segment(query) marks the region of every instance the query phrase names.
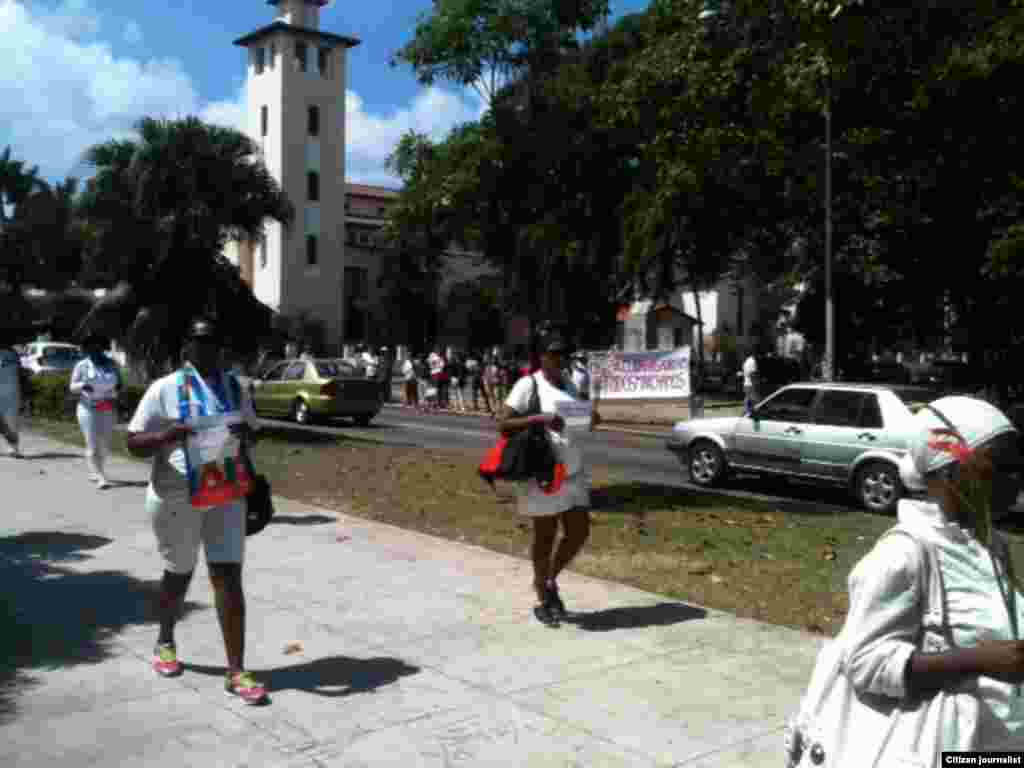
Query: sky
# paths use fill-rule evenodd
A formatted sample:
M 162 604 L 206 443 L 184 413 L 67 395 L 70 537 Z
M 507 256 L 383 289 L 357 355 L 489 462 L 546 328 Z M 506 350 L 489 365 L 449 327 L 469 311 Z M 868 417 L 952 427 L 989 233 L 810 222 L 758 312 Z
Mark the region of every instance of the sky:
M 40 175 L 52 183 L 71 175 L 87 178 L 92 170 L 80 160 L 86 147 L 114 138 L 131 138 L 133 125 L 143 116 L 174 118 L 189 115 L 244 130 L 245 51 L 231 41 L 273 21 L 276 10 L 264 0 L 6 0 L 0 0 L 0 151 L 11 145 L 13 157 L 39 167 Z M 346 172 L 348 182 L 400 186 L 383 164 L 402 134 L 412 128 L 440 140 L 454 125 L 479 118 L 485 107 L 473 89 L 441 84 L 428 87 L 418 85 L 410 67 L 391 67 L 387 59 L 412 37 L 418 17 L 432 8 L 431 0 L 336 0 L 321 10 L 320 30 L 361 39 L 361 44 L 348 52 L 348 80 L 344 88 L 347 127 Z M 612 18 L 643 9 L 649 0 L 612 0 Z

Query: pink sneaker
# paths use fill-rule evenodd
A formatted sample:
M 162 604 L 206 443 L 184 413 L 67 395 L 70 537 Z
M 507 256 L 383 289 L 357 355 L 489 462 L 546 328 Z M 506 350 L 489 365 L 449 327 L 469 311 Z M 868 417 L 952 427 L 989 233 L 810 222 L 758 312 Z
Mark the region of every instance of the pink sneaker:
M 154 671 L 159 675 L 163 677 L 173 677 L 181 674 L 183 670 L 183 666 L 178 659 L 175 647 L 171 644 L 161 644 L 155 649 L 152 664 Z
M 258 705 L 267 702 L 267 693 L 265 687 L 256 680 L 250 672 L 243 671 L 234 673 L 228 673 L 225 682 L 225 690 L 228 695 L 238 696 L 246 705 Z

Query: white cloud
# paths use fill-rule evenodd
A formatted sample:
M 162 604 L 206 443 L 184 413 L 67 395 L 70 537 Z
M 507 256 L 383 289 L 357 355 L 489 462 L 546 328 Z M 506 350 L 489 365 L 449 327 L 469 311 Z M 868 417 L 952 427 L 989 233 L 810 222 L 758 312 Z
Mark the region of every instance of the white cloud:
M 95 143 L 133 135 L 132 127 L 143 115 L 171 118 L 194 114 L 208 121 L 249 132 L 244 83 L 229 99 L 205 103 L 180 60 L 115 57 L 108 42 L 86 39 L 106 28 L 88 0 L 65 0 L 54 10 L 45 11 L 19 0 L 0 0 L 0 62 L 0 147 L 10 144 L 15 155 L 38 167 L 45 178 L 60 178 L 68 174 L 86 175 L 90 170 L 81 163 L 83 151 Z M 384 169 L 384 162 L 404 132 L 413 129 L 440 140 L 456 123 L 478 119 L 486 107 L 472 90 L 462 95 L 435 86 L 421 90 L 408 106 L 381 113 L 367 111 L 363 99 L 353 90 L 346 91 L 347 151 L 346 177 L 353 182 L 397 185 L 398 180 Z M 133 21 L 121 25 L 125 39 L 140 31 Z
M 350 89 L 346 93 L 347 151 L 346 173 L 350 182 L 397 185 L 399 180 L 385 169 L 384 164 L 403 134 L 410 130 L 426 134 L 435 140 L 442 140 L 452 127 L 464 122 L 478 119 L 486 108 L 480 99 L 470 92 L 464 97 L 454 92 L 431 86 L 420 91 L 409 107 L 397 109 L 389 114 L 374 114 L 366 111 L 362 98 Z
M 126 42 L 132 45 L 137 45 L 141 43 L 143 39 L 143 35 L 141 27 L 137 22 L 129 20 L 130 21 L 125 22 L 123 30 L 123 37 Z

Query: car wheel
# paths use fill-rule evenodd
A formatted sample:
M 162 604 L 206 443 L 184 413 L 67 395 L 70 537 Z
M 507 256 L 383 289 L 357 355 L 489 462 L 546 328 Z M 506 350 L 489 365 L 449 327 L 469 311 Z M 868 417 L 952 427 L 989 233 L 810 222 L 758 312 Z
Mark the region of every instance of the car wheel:
M 307 404 L 301 399 L 296 399 L 292 405 L 291 414 L 292 420 L 296 423 L 302 425 L 308 425 L 312 423 L 312 415 Z
M 726 476 L 726 466 L 724 454 L 717 444 L 709 440 L 701 440 L 690 447 L 688 454 L 688 468 L 691 481 L 700 486 L 709 487 L 718 483 Z
M 372 415 L 362 415 L 353 417 L 355 424 L 360 427 L 367 427 L 371 422 L 374 416 Z
M 867 464 L 858 470 L 855 482 L 855 492 L 861 503 L 868 511 L 890 515 L 895 513 L 900 498 L 903 492 L 902 485 L 897 467 L 893 464 L 875 461 Z

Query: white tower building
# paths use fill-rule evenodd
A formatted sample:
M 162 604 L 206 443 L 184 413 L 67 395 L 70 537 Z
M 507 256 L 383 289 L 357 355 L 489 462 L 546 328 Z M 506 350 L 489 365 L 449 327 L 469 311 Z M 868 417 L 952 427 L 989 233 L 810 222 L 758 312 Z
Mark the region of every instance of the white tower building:
M 267 0 L 278 9 L 275 21 L 233 42 L 248 50 L 247 92 L 249 131 L 261 148 L 263 160 L 295 208 L 295 218 L 290 229 L 268 220 L 263 241 L 252 243 L 229 243 L 225 254 L 237 265 L 258 299 L 284 315 L 306 311 L 325 323 L 328 345 L 337 351 L 345 332 L 343 311 L 345 251 L 344 213 L 345 193 L 345 88 L 347 72 L 347 50 L 361 41 L 319 30 L 319 13 L 329 0 Z

